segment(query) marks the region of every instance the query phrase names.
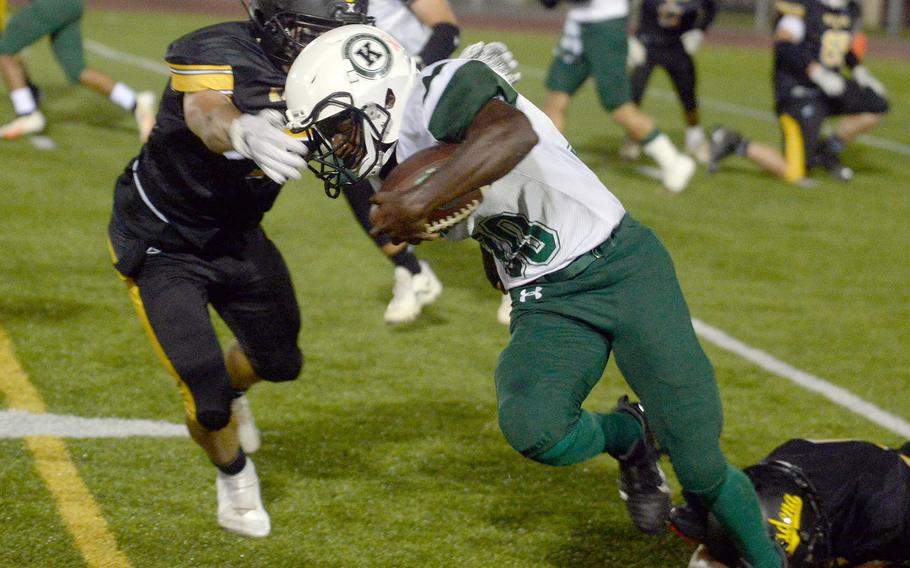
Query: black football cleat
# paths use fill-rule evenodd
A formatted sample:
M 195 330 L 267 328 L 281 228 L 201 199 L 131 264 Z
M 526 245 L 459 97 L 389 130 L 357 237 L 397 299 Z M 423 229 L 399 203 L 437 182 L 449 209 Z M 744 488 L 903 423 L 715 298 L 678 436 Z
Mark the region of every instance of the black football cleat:
M 718 126 L 711 131 L 710 138 L 710 150 L 708 166 L 709 172 L 713 173 L 719 170 L 720 161 L 735 153 L 743 140 L 740 134 L 736 132 L 723 127 Z
M 669 526 L 672 531 L 688 542 L 695 544 L 700 544 L 704 543 L 707 533 L 707 511 L 697 509 L 690 504 L 672 507 L 669 513 Z
M 636 442 L 626 454 L 618 457 L 620 474 L 620 496 L 625 503 L 633 523 L 638 529 L 647 534 L 658 534 L 663 530 L 669 516 L 671 502 L 669 489 L 664 474 L 659 465 L 659 455 L 645 417 L 643 407 L 638 403 L 630 402 L 627 395 L 620 398 L 614 411 L 627 413 L 633 416 L 642 426 L 644 437 Z
M 839 156 L 843 148 L 843 143 L 836 139 L 829 137 L 821 142 L 818 147 L 817 156 L 818 163 L 823 166 L 832 178 L 839 181 L 846 182 L 850 181 L 853 177 L 854 173 L 852 169 L 842 164 Z

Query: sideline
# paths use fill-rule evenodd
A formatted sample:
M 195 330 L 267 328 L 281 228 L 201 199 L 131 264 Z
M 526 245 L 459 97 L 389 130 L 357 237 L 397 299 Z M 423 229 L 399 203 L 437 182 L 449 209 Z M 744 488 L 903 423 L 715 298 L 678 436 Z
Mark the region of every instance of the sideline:
M 839 406 L 859 415 L 896 434 L 910 439 L 910 423 L 886 411 L 842 388 L 826 380 L 791 366 L 758 349 L 749 346 L 704 322 L 692 318 L 697 333 L 701 338 L 725 350 L 738 355 L 777 376 L 791 381 L 807 390 L 820 394 Z M 139 66 L 162 75 L 170 75 L 167 66 L 153 60 L 120 51 L 95 41 L 85 40 L 86 48 L 103 57 Z M 777 122 L 776 116 L 770 112 L 718 100 L 701 98 L 703 106 L 717 111 L 767 122 Z M 863 135 L 858 138 L 857 142 L 887 151 L 910 156 L 910 145 L 872 136 Z M 537 67 L 521 66 L 522 72 L 528 77 L 539 79 L 544 77 L 545 70 Z M 675 98 L 675 93 L 662 89 L 650 89 L 651 93 L 663 98 Z
M 93 568 L 131 567 L 129 559 L 118 547 L 115 537 L 111 532 L 92 495 L 81 478 L 64 443 L 60 438 L 52 436 L 26 436 L 23 441 L 34 457 L 35 466 L 51 493 L 66 527 L 72 536 L 78 549 L 88 565 Z M 45 405 L 16 358 L 12 342 L 4 329 L 0 326 L 0 391 L 5 397 L 7 405 L 10 409 L 40 414 L 45 412 Z

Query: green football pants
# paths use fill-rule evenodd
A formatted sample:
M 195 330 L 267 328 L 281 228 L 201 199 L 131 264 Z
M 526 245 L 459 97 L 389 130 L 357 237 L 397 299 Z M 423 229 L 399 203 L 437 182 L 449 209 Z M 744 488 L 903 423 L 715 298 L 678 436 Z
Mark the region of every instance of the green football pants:
M 594 77 L 596 89 L 602 106 L 609 112 L 632 100 L 632 85 L 626 66 L 628 43 L 626 17 L 604 21 L 583 23 L 579 27 L 579 36 L 572 39 L 580 43 L 581 49 L 580 53 L 574 53 L 562 45 L 564 37 L 555 51 L 545 82 L 548 90 L 562 92 L 573 95 L 590 75 Z
M 50 36 L 53 53 L 70 82 L 77 82 L 81 73 L 86 67 L 83 50 L 80 23 L 83 11 L 82 0 L 34 0 L 8 20 L 7 25 L 0 37 L 0 55 L 15 55 L 28 46 L 38 41 L 45 36 Z
M 611 429 L 605 427 L 605 415 L 582 410 L 581 405 L 602 375 L 611 351 L 615 354 L 617 366 L 645 408 L 650 426 L 662 450 L 669 455 L 682 487 L 695 493 L 714 488 L 724 480 L 727 463 L 719 447 L 722 411 L 712 366 L 699 345 L 669 254 L 654 233 L 627 215 L 612 236 L 594 251 L 582 256 L 567 268 L 510 291 L 513 305 L 510 342 L 501 355 L 495 372 L 500 427 L 509 443 L 528 458 L 555 465 L 567 465 L 595 457 L 611 446 Z

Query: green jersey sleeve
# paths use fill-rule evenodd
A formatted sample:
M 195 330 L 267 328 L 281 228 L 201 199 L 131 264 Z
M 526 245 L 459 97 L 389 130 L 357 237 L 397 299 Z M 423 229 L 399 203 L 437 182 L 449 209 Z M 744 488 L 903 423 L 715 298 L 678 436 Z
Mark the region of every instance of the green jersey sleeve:
M 444 81 L 445 77 L 449 77 L 448 83 L 442 87 L 442 92 L 431 111 L 428 128 L 433 137 L 443 142 L 454 143 L 461 143 L 469 126 L 485 104 L 495 97 L 514 105 L 519 95 L 508 82 L 484 63 L 477 60 L 468 60 L 463 63 L 459 61 L 449 61 L 438 66 L 433 73 L 423 78 L 428 95 L 441 86 L 433 85 L 433 81 Z M 445 66 L 459 65 L 453 73 L 445 73 Z

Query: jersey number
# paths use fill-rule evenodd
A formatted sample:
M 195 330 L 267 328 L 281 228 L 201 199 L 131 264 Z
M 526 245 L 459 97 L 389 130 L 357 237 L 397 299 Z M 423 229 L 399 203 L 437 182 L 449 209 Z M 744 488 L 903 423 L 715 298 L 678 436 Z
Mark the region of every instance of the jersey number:
M 829 29 L 823 33 L 821 39 L 820 60 L 822 64 L 830 68 L 836 69 L 843 65 L 846 53 L 849 51 L 851 42 L 851 33 L 846 30 L 839 30 Z
M 537 222 L 529 222 L 527 218 L 519 214 L 505 213 L 484 220 L 480 223 L 475 236 L 502 264 L 509 275 L 513 277 L 521 277 L 525 272 L 527 265 L 544 265 L 550 262 L 559 250 L 559 235 L 552 229 Z

